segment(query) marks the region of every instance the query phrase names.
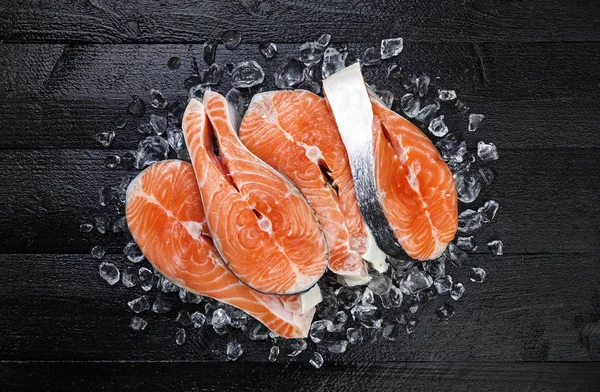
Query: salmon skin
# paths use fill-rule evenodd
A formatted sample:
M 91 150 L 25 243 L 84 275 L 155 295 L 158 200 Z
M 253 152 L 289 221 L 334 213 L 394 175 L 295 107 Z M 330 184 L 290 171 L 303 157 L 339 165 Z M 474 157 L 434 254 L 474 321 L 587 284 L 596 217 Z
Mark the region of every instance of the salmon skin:
M 456 234 L 458 219 L 456 190 L 451 172 L 429 139 L 410 122 L 369 96 L 358 63 L 335 74 L 324 80 L 324 91 L 347 149 L 357 192 L 359 206 L 381 249 L 393 257 L 401 257 L 405 254 L 417 260 L 429 260 L 439 257 Z
M 307 303 L 299 294 L 281 297 L 259 293 L 241 282 L 228 268 L 214 247 L 211 239 L 203 228 L 205 220 L 200 195 L 192 165 L 182 161 L 171 160 L 159 162 L 147 168 L 132 181 L 127 189 L 126 210 L 126 217 L 129 228 L 134 238 L 146 257 L 158 271 L 178 285 L 192 292 L 203 295 L 234 306 L 248 313 L 278 335 L 290 338 L 298 338 L 307 336 L 315 310 L 314 306 L 320 301 L 320 291 L 316 290 L 311 293 L 311 303 Z M 304 311 L 300 314 L 289 310 Z
M 184 114 L 182 127 L 198 183 L 209 230 L 215 246 L 233 273 L 243 282 L 257 291 L 269 294 L 292 294 L 304 292 L 313 287 L 326 270 L 329 256 L 325 238 L 314 212 L 303 196 L 292 183 L 249 151 L 240 141 L 233 125 L 236 121 L 233 109 L 223 96 L 207 90 L 202 101 L 191 99 Z M 213 132 L 217 143 L 218 153 L 213 148 Z
M 334 120 L 322 98 L 308 91 L 297 90 L 293 91 L 275 91 L 255 94 L 242 121 L 238 135 L 246 147 L 260 158 L 294 182 L 313 208 L 323 228 L 329 249 L 329 269 L 343 278 L 347 285 L 366 284 L 370 279 L 363 258 L 367 258 L 380 270 L 386 270 L 385 254 L 378 249 L 364 222 L 358 206 L 348 159 Z

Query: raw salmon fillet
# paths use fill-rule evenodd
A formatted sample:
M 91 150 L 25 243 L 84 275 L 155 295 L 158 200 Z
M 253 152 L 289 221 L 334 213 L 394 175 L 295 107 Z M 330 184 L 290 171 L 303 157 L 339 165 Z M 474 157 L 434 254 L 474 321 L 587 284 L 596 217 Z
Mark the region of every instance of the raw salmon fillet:
M 429 260 L 440 256 L 456 233 L 458 219 L 456 191 L 451 172 L 430 140 L 417 128 L 408 121 L 370 97 L 360 71 L 360 66 L 355 64 L 325 79 L 323 83 L 324 91 L 348 153 L 353 176 L 358 192 L 359 206 L 381 249 L 392 256 L 399 257 L 401 249 L 412 258 L 419 260 Z
M 270 294 L 293 294 L 309 290 L 325 272 L 328 260 L 328 248 L 319 223 L 307 201 L 292 183 L 249 151 L 240 141 L 233 125 L 237 122 L 234 113 L 224 96 L 208 90 L 203 97 L 204 104 L 195 98 L 190 101 L 184 114 L 182 128 L 195 171 L 209 230 L 217 249 L 231 270 L 240 280 L 256 290 Z M 218 146 L 218 155 L 213 148 L 213 130 Z
M 205 230 L 205 219 L 195 175 L 191 164 L 181 161 L 170 160 L 157 163 L 146 169 L 131 182 L 127 190 L 126 217 L 130 231 L 146 257 L 163 275 L 187 290 L 212 298 L 239 308 L 254 317 L 278 335 L 290 338 L 298 338 L 307 336 L 315 310 L 313 306 L 320 301 L 320 292 L 317 287 L 311 296 L 313 302 L 309 304 L 304 302 L 300 295 L 293 295 L 281 297 L 259 293 L 241 282 L 228 268 L 214 247 L 212 241 Z M 287 309 L 293 309 L 306 312 L 303 314 L 295 313 Z
M 363 258 L 368 258 L 384 271 L 387 266 L 383 252 L 379 251 L 369 233 L 358 207 L 348 159 L 334 120 L 323 99 L 307 90 L 275 91 L 255 94 L 242 121 L 238 136 L 247 148 L 260 158 L 292 180 L 310 203 L 323 227 L 329 249 L 329 269 L 344 278 L 348 285 L 364 284 L 370 280 Z

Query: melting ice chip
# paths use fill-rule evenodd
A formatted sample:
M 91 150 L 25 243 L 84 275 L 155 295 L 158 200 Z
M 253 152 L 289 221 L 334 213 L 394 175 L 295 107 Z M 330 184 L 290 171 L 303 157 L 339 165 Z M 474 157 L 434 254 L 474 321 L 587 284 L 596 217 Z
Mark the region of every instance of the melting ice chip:
M 456 99 L 457 95 L 455 91 L 456 90 L 451 90 L 439 89 L 438 92 L 438 96 L 440 100 L 445 101 L 450 101 Z
M 109 283 L 109 285 L 113 285 L 117 283 L 120 279 L 120 272 L 114 264 L 107 262 L 102 262 L 99 267 L 99 271 L 100 275 L 105 281 Z
M 138 263 L 144 259 L 144 255 L 143 254 L 135 242 L 131 241 L 124 247 L 123 252 L 130 261 L 134 263 Z
M 202 83 L 205 85 L 214 85 L 218 84 L 221 78 L 225 68 L 216 64 L 211 64 L 208 68 L 203 71 L 202 78 Z
M 347 314 L 343 311 L 338 311 L 334 317 L 332 322 L 328 323 L 326 326 L 327 331 L 332 333 L 337 332 L 341 332 L 345 329 L 348 318 Z
M 399 283 L 399 287 L 402 293 L 409 295 L 414 294 L 420 291 L 430 287 L 433 283 L 433 279 L 429 275 L 415 267 L 413 267 L 408 271 L 404 273 L 404 277 L 402 279 Z
M 391 278 L 389 276 L 382 274 L 376 273 L 370 276 L 373 278 L 369 282 L 367 288 L 371 290 L 373 294 L 380 295 L 384 295 L 390 292 L 392 284 Z
M 327 47 L 329 44 L 331 39 L 331 35 L 326 33 L 323 33 L 316 42 L 319 45 L 322 47 Z
M 270 362 L 276 362 L 277 359 L 280 353 L 280 348 L 277 346 L 272 346 L 270 350 L 268 358 Z
M 226 350 L 226 357 L 228 361 L 234 361 L 238 359 L 243 353 L 243 349 L 240 343 L 234 340 L 227 343 Z
M 445 136 L 448 132 L 449 130 L 447 126 L 444 122 L 444 115 L 440 115 L 440 116 L 433 118 L 430 122 L 428 128 L 429 132 L 433 135 L 437 137 L 441 137 Z
M 149 309 L 150 307 L 148 300 L 148 299 L 145 295 L 128 302 L 128 308 L 135 313 L 140 313 Z
M 450 305 L 446 303 L 443 304 L 443 305 L 438 308 L 435 312 L 436 315 L 440 320 L 445 321 L 452 317 L 454 314 L 454 308 Z
M 453 280 L 451 276 L 448 275 L 443 277 L 438 278 L 434 281 L 434 285 L 438 294 L 442 294 L 448 292 L 452 289 L 453 284 Z
M 369 305 L 374 303 L 374 299 L 375 300 L 373 291 L 369 288 L 367 286 L 364 291 L 362 296 L 361 303 L 363 305 Z
M 128 113 L 135 117 L 142 117 L 145 112 L 146 108 L 146 106 L 144 102 L 139 96 L 135 95 L 133 95 L 131 100 L 128 105 Z
M 206 316 L 198 311 L 192 313 L 190 317 L 194 328 L 201 328 L 206 322 Z
M 136 152 L 136 162 L 135 164 L 136 168 L 141 169 L 147 166 L 167 158 L 169 146 L 168 142 L 163 138 L 159 136 L 151 136 L 139 142 L 137 151 Z
M 498 160 L 499 156 L 495 144 L 491 143 L 487 144 L 480 140 L 477 145 L 477 153 L 480 159 L 484 162 L 488 162 Z
M 399 324 L 396 322 L 387 322 L 383 325 L 382 330 L 382 336 L 388 340 L 393 341 L 395 341 L 400 335 L 401 328 Z
M 348 342 L 347 340 L 333 340 L 333 339 L 325 342 L 326 347 L 329 352 L 336 354 L 341 354 L 345 352 L 347 348 Z
M 480 212 L 481 220 L 483 223 L 487 223 L 494 219 L 495 216 L 499 208 L 499 203 L 494 200 L 490 200 L 484 203 L 484 205 L 478 209 L 479 214 Z
M 324 363 L 324 360 L 322 355 L 318 352 L 314 352 L 312 355 L 310 361 L 309 359 L 309 364 L 314 367 L 318 369 L 322 367 Z
M 102 132 L 95 134 L 95 138 L 99 144 L 100 143 L 103 147 L 109 147 L 112 143 L 116 134 L 112 131 L 108 131 L 110 132 Z
M 159 314 L 163 314 L 168 312 L 172 309 L 170 302 L 162 295 L 158 295 L 155 300 L 152 306 L 152 311 L 155 313 Z
M 479 267 L 472 267 L 469 272 L 469 276 L 470 280 L 476 283 L 481 283 L 485 280 L 486 276 L 486 271 Z
M 342 286 L 336 290 L 335 293 L 337 297 L 338 303 L 346 309 L 349 309 L 356 305 L 360 300 L 361 296 L 360 290 L 343 286 Z
M 186 339 L 186 334 L 185 329 L 181 328 L 176 332 L 175 337 L 175 341 L 177 345 L 182 345 L 185 343 Z
M 457 246 L 463 250 L 469 252 L 476 251 L 477 247 L 475 240 L 473 236 L 468 236 L 470 237 L 458 237 L 456 243 Z
M 149 123 L 156 135 L 162 135 L 165 131 L 167 128 L 167 120 L 165 117 L 154 114 L 151 114 Z
M 303 339 L 284 339 L 281 344 L 281 348 L 286 356 L 290 357 L 296 357 L 307 348 L 307 342 Z
M 270 59 L 274 57 L 277 53 L 277 48 L 275 44 L 273 43 L 267 42 L 263 42 L 259 44 L 259 49 L 261 53 L 265 58 Z
M 473 113 L 469 115 L 469 122 L 468 129 L 470 132 L 474 132 L 477 128 L 482 120 L 483 120 L 485 116 L 481 114 L 475 114 Z
M 477 198 L 482 188 L 481 176 L 478 170 L 470 168 L 466 168 L 457 172 L 453 175 L 455 182 L 459 200 L 465 203 L 471 203 Z
M 104 161 L 104 165 L 106 168 L 113 169 L 117 167 L 120 163 L 121 161 L 121 157 L 117 155 L 111 155 L 106 157 Z
M 425 106 L 425 107 L 421 108 L 414 118 L 418 121 L 425 124 L 429 122 L 432 116 L 433 117 L 436 113 L 440 107 L 439 103 L 436 102 Z
M 354 320 L 362 325 L 367 328 L 380 328 L 382 323 L 382 314 L 380 310 L 376 307 L 372 305 L 357 305 L 351 309 L 351 314 Z
M 380 101 L 389 109 L 390 109 L 393 103 L 394 97 L 393 93 L 388 90 L 382 89 L 375 89 L 374 92 L 379 100 Z
M 257 62 L 253 60 L 247 61 L 242 61 L 237 64 L 232 71 L 231 75 L 233 87 L 240 88 L 249 88 L 263 83 L 265 74 L 261 66 Z
M 381 63 L 381 56 L 380 52 L 375 49 L 374 47 L 371 47 L 366 49 L 363 55 L 363 65 L 366 66 L 372 66 Z
M 457 283 L 455 284 L 454 284 L 450 292 L 450 295 L 453 300 L 457 300 L 461 298 L 463 295 L 465 291 L 464 285 L 461 283 Z
M 321 92 L 321 88 L 319 84 L 311 80 L 304 80 L 299 86 L 298 84 L 298 89 L 301 89 L 309 91 L 315 94 L 319 94 Z
M 182 310 L 178 312 L 178 313 L 175 320 L 177 322 L 184 326 L 191 326 L 192 324 L 191 316 L 187 310 Z
M 439 149 L 443 159 L 447 162 L 452 163 L 459 163 L 463 162 L 467 149 L 466 142 L 460 137 L 453 133 L 448 134 L 436 143 L 436 147 Z
M 154 275 L 151 270 L 145 267 L 141 267 L 138 272 L 139 279 L 141 287 L 144 291 L 148 291 L 152 289 L 154 281 Z
M 80 225 L 80 232 L 83 233 L 88 233 L 92 231 L 94 227 L 92 224 L 86 223 L 84 223 Z
M 275 83 L 277 87 L 281 89 L 285 89 L 293 87 L 301 83 L 304 79 L 303 64 L 299 61 L 294 58 L 290 59 L 276 71 L 275 76 Z
M 172 126 L 167 131 L 167 141 L 169 145 L 174 151 L 181 151 L 185 143 L 183 134 L 181 130 L 177 128 Z
M 501 240 L 494 240 L 487 243 L 488 248 L 493 255 L 495 255 L 499 256 L 503 254 L 503 244 Z
M 221 38 L 222 41 L 225 47 L 230 50 L 234 49 L 241 43 L 242 37 L 241 33 L 239 31 L 235 30 L 227 30 L 222 33 Z
M 164 109 L 167 105 L 167 101 L 163 95 L 160 91 L 155 89 L 151 89 L 150 96 L 150 105 L 155 108 Z
M 346 332 L 347 339 L 350 344 L 357 344 L 363 341 L 363 337 L 362 330 L 359 328 L 349 328 Z
M 229 316 L 224 309 L 219 308 L 214 311 L 212 316 L 211 323 L 215 331 L 219 334 L 223 334 L 226 330 L 227 326 L 230 324 L 231 320 Z
M 130 288 L 130 287 L 134 287 L 139 281 L 139 279 L 138 274 L 136 269 L 130 266 L 126 268 L 122 272 L 121 276 L 121 280 L 124 286 Z
M 101 246 L 94 246 L 91 251 L 92 258 L 101 259 L 105 256 L 106 250 Z
M 465 251 L 459 248 L 456 244 L 452 243 L 451 242 L 448 246 L 447 251 L 448 256 L 451 263 L 455 266 L 460 268 L 467 259 L 468 257 Z
M 339 53 L 336 49 L 332 48 L 327 48 L 324 53 L 323 58 L 323 62 L 321 72 L 324 79 L 335 73 L 341 70 L 345 67 L 345 61 L 348 53 Z
M 458 231 L 463 233 L 470 234 L 481 228 L 481 214 L 477 211 L 471 209 L 467 209 L 459 214 L 458 221 Z
M 217 42 L 213 40 L 208 40 L 204 43 L 203 48 L 203 56 L 204 60 L 207 65 L 211 65 L 215 63 L 217 46 L 218 46 Z
M 428 93 L 430 82 L 430 77 L 424 74 L 422 75 L 416 79 L 416 91 L 419 95 L 420 97 L 424 97 Z
M 419 113 L 421 109 L 419 100 L 413 94 L 409 93 L 404 95 L 401 99 L 401 108 L 407 117 L 412 118 L 416 117 Z
M 133 316 L 130 323 L 130 327 L 135 331 L 141 331 L 145 329 L 148 323 L 143 319 L 137 316 Z
M 390 39 L 385 39 L 381 41 L 380 51 L 381 59 L 387 59 L 398 55 L 402 52 L 403 48 L 403 38 L 388 38 Z
M 390 291 L 386 294 L 380 296 L 383 307 L 387 309 L 391 308 L 398 307 L 402 304 L 403 298 L 402 290 L 392 285 Z
M 324 47 L 316 42 L 307 42 L 300 46 L 300 54 L 299 58 L 301 62 L 305 64 L 306 66 L 310 66 L 319 62 L 323 56 L 324 51 Z

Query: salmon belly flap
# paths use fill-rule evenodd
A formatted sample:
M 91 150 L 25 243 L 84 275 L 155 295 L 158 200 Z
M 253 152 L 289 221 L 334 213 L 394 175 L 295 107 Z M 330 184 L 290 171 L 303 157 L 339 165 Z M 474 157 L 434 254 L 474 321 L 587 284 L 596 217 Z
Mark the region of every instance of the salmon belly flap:
M 206 230 L 205 219 L 200 195 L 192 165 L 181 161 L 170 160 L 157 163 L 146 169 L 131 182 L 127 191 L 126 216 L 129 228 L 134 238 L 146 257 L 160 273 L 187 290 L 212 298 L 244 310 L 278 335 L 291 338 L 306 337 L 315 312 L 314 306 L 321 300 L 320 292 L 316 286 L 304 295 L 277 296 L 264 294 L 254 290 L 240 281 L 229 269 L 215 248 Z
M 193 98 L 189 103 L 183 117 L 183 131 L 195 172 L 208 227 L 215 246 L 233 273 L 243 282 L 257 291 L 269 294 L 292 294 L 304 292 L 313 287 L 326 270 L 329 257 L 329 252 L 322 229 L 311 207 L 294 184 L 247 149 L 238 138 L 234 125 L 236 120 L 232 109 L 226 99 L 218 93 L 207 91 L 202 102 Z M 213 135 L 218 145 L 213 147 Z
M 377 269 L 385 270 L 385 254 L 371 250 L 376 245 L 367 228 L 358 206 L 347 155 L 333 119 L 324 100 L 315 94 L 303 90 L 261 92 L 254 96 L 241 123 L 239 136 L 244 145 L 258 157 L 293 181 L 313 208 L 323 229 L 329 249 L 329 269 L 340 276 L 349 285 L 365 284 L 370 280 L 364 260 L 372 261 Z

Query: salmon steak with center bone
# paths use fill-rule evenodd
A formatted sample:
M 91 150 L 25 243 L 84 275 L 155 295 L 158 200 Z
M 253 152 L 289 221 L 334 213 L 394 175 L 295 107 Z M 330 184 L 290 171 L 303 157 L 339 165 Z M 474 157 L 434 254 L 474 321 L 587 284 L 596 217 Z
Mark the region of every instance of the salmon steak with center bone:
M 200 195 L 192 165 L 182 161 L 169 160 L 156 163 L 143 171 L 128 186 L 126 204 L 126 217 L 130 231 L 145 256 L 159 272 L 178 285 L 189 291 L 232 305 L 251 315 L 276 334 L 289 338 L 307 337 L 315 311 L 315 305 L 321 301 L 321 294 L 317 285 L 302 295 L 273 296 L 258 292 L 241 282 L 229 269 L 215 248 L 208 233 Z
M 293 181 L 313 208 L 323 228 L 329 249 L 329 269 L 343 279 L 349 286 L 367 283 L 370 279 L 364 260 L 371 262 L 376 269 L 383 272 L 387 268 L 386 255 L 378 248 L 365 223 L 358 206 L 348 158 L 334 120 L 324 99 L 310 92 L 302 90 L 261 92 L 254 96 L 242 121 L 238 136 L 247 148 L 268 164 Z
M 315 285 L 326 269 L 329 257 L 327 244 L 319 222 L 312 208 L 294 184 L 247 149 L 239 139 L 235 128 L 239 120 L 233 107 L 222 95 L 208 90 L 204 95 L 202 102 L 194 98 L 189 102 L 183 117 L 182 126 L 185 139 L 194 168 L 209 231 L 216 248 L 235 276 L 252 288 L 263 293 L 285 295 L 305 292 Z
M 347 151 L 357 192 L 357 198 L 362 213 L 381 249 L 392 257 L 402 257 L 406 254 L 416 260 L 430 260 L 439 257 L 456 234 L 458 222 L 458 208 L 455 184 L 450 170 L 431 141 L 414 125 L 396 113 L 388 109 L 375 98 L 371 97 L 362 76 L 359 64 L 354 64 L 324 80 L 323 89 Z

